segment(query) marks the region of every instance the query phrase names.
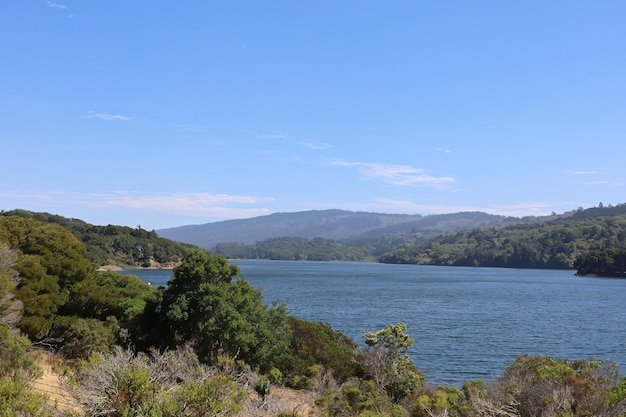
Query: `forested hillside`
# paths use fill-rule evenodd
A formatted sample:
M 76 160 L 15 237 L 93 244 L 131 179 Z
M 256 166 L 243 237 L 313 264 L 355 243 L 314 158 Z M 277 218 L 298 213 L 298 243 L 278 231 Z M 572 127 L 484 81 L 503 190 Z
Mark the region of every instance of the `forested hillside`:
M 438 233 L 457 231 L 473 227 L 498 224 L 517 223 L 528 221 L 537 221 L 536 218 L 519 219 L 474 212 L 467 212 L 429 216 L 359 212 L 340 210 L 315 210 L 291 213 L 279 213 L 247 219 L 226 221 L 158 230 L 159 235 L 176 241 L 190 243 L 212 251 L 220 243 L 234 242 L 240 244 L 250 245 L 273 238 L 294 237 L 309 239 L 319 238 L 344 242 L 351 242 L 351 246 L 365 246 L 379 239 L 415 232 L 421 232 L 431 237 Z
M 338 241 L 319 238 L 312 239 L 293 237 L 279 237 L 265 240 L 252 245 L 246 245 L 233 242 L 216 244 L 215 253 L 231 258 L 248 259 L 291 260 L 297 261 L 301 260 L 316 261 L 373 261 L 371 248 L 366 246 L 351 246 Z
M 380 257 L 380 262 L 438 265 L 533 268 L 551 268 L 562 269 L 573 268 L 577 257 L 592 251 L 614 248 L 626 249 L 626 203 L 617 206 L 597 207 L 585 210 L 581 209 L 550 221 L 533 224 L 518 225 L 501 228 L 487 228 L 470 230 L 440 237 L 419 245 L 402 247 L 389 252 Z
M 138 226 L 134 228 L 113 225 L 101 226 L 93 225 L 78 219 L 72 219 L 57 215 L 23 210 L 0 211 L 0 216 L 8 217 L 13 216 L 32 219 L 45 223 L 57 224 L 71 231 L 86 247 L 86 258 L 97 266 L 112 265 L 131 268 L 138 267 L 163 266 L 171 267 L 182 259 L 185 253 L 192 245 L 179 243 L 158 236 L 155 231 L 148 231 Z

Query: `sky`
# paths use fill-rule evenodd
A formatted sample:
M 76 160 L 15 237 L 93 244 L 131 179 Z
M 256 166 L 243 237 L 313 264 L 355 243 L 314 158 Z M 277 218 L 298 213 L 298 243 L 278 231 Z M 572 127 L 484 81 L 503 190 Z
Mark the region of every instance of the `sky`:
M 424 215 L 476 211 L 520 217 L 626 202 L 626 1 L 565 0 L 389 1 L 188 0 L 183 2 L 102 0 L 3 0 L 0 4 L 0 209 L 43 211 L 102 225 L 111 224 L 157 229 L 288 212 L 330 209 Z

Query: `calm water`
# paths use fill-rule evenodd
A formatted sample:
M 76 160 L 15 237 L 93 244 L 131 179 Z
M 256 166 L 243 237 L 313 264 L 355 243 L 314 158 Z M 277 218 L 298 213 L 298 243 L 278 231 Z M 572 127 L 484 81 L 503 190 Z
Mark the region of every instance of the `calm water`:
M 261 290 L 267 303 L 276 300 L 285 303 L 291 313 L 299 318 L 326 322 L 361 344 L 361 332 L 378 330 L 387 324 L 405 322 L 408 326 L 408 333 L 417 340 L 410 353 L 419 369 L 423 371 L 431 384 L 447 384 L 460 386 L 464 381 L 475 379 L 489 379 L 498 375 L 515 357 L 524 353 L 574 359 L 595 359 L 610 360 L 623 364 L 621 372 L 626 374 L 626 314 L 623 309 L 626 298 L 626 280 L 575 277 L 574 271 L 530 270 L 485 268 L 440 267 L 362 263 L 295 262 L 250 260 L 235 262 L 248 282 Z M 155 285 L 165 285 L 172 271 L 128 271 Z

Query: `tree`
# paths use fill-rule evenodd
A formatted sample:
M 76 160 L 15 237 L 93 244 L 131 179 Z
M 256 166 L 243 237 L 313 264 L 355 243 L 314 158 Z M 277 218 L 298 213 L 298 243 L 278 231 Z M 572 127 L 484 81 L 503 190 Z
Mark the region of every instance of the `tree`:
M 292 343 L 289 356 L 283 370 L 287 371 L 292 380 L 287 382 L 297 386 L 294 382 L 300 382 L 299 378 L 307 373 L 311 367 L 318 365 L 326 369 L 331 369 L 334 377 L 343 382 L 352 377 L 363 377 L 363 368 L 358 353 L 358 345 L 344 334 L 333 330 L 329 324 L 309 321 L 290 317 L 290 322 L 293 333 Z
M 237 267 L 229 264 L 224 257 L 209 254 L 199 250 L 192 250 L 184 257 L 180 266 L 175 269 L 174 274 L 163 294 L 162 302 L 157 310 L 169 335 L 166 345 L 175 346 L 190 341 L 194 342 L 199 357 L 206 363 L 214 363 L 221 354 L 229 355 L 243 360 L 250 365 L 270 369 L 273 365 L 288 349 L 291 335 L 286 308 L 282 305 L 275 305 L 268 309 L 264 303 L 261 292 L 251 286 L 243 278 L 231 283 L 232 277 L 240 271 Z
M 33 339 L 39 340 L 45 336 L 51 328 L 55 314 L 62 301 L 58 280 L 57 276 L 48 274 L 46 268 L 41 263 L 41 259 L 35 255 L 24 255 L 18 260 L 17 268 L 22 279 L 17 288 L 16 293 L 17 298 L 21 300 L 24 306 L 22 318 L 19 323 L 20 329 Z
M 230 283 L 235 275 L 239 275 L 240 271 L 236 265 L 231 265 L 225 257 L 220 255 L 214 255 L 200 249 L 191 249 L 184 257 L 180 265 L 175 268 L 173 277 L 168 284 L 168 289 L 180 293 L 197 288 L 199 285 L 207 283 Z
M 378 387 L 384 389 L 393 400 L 397 401 L 416 392 L 425 383 L 425 376 L 415 368 L 412 360 L 408 354 L 408 349 L 413 346 L 414 339 L 405 333 L 407 326 L 403 323 L 389 325 L 378 331 L 363 333 L 363 339 L 368 347 L 364 352 L 364 362 L 367 374 L 373 378 Z
M 45 337 L 52 327 L 56 314 L 65 301 L 65 297 L 70 288 L 93 274 L 97 274 L 93 266 L 85 257 L 85 246 L 67 230 L 57 224 L 45 224 L 33 219 L 18 217 L 0 217 L 0 240 L 16 249 L 18 258 L 14 268 L 19 274 L 19 281 L 14 296 L 24 304 L 22 317 L 17 326 L 35 341 Z

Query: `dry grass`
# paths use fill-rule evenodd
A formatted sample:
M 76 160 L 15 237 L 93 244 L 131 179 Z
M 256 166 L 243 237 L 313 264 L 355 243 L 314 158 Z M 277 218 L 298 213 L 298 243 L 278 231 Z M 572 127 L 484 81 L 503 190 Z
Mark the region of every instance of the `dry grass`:
M 272 386 L 270 394 L 265 403 L 251 387 L 243 412 L 237 413 L 237 417 L 271 417 L 281 413 L 286 413 L 301 417 L 321 417 L 325 415 L 315 404 L 316 396 L 314 392 L 295 390 L 278 386 Z M 37 363 L 43 370 L 43 376 L 31 383 L 31 387 L 35 391 L 46 395 L 50 406 L 62 412 L 74 412 L 81 415 L 83 410 L 78 402 L 61 382 L 60 375 L 56 368 L 62 363 L 61 359 L 48 352 L 42 352 Z
M 249 390 L 249 399 L 246 403 L 244 410 L 237 415 L 239 417 L 269 417 L 274 416 L 280 413 L 287 413 L 303 417 L 321 417 L 325 414 L 315 404 L 315 394 L 311 392 L 295 390 L 276 386 L 272 386 L 270 395 L 264 403 L 254 390 Z

